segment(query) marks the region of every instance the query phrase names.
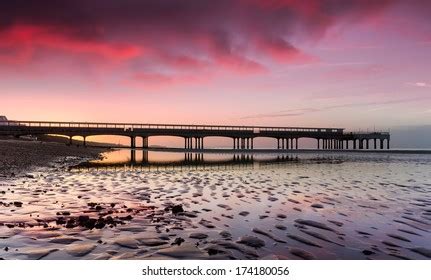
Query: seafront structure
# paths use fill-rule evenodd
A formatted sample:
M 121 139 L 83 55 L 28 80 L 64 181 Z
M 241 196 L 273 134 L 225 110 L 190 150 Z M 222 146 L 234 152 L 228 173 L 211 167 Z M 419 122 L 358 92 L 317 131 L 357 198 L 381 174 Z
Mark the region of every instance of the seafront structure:
M 282 150 L 298 149 L 298 140 L 305 138 L 316 139 L 316 148 L 327 150 L 360 149 L 370 149 L 372 143 L 374 149 L 390 149 L 390 132 L 346 132 L 344 128 L 327 128 L 293 127 L 239 126 L 213 125 L 154 124 L 118 123 L 74 122 L 30 121 L 0 121 L 0 135 L 18 137 L 28 135 L 62 135 L 68 137 L 71 145 L 73 137 L 82 137 L 84 145 L 86 145 L 86 138 L 90 136 L 105 135 L 125 136 L 130 137 L 130 148 L 137 148 L 136 141 L 138 137 L 142 137 L 142 148 L 148 148 L 148 138 L 154 136 L 172 136 L 184 138 L 184 148 L 190 150 L 204 150 L 204 138 L 209 137 L 227 137 L 232 139 L 233 143 L 232 148 L 236 150 L 251 150 L 255 148 L 254 140 L 259 137 L 268 137 L 277 140 L 277 149 Z

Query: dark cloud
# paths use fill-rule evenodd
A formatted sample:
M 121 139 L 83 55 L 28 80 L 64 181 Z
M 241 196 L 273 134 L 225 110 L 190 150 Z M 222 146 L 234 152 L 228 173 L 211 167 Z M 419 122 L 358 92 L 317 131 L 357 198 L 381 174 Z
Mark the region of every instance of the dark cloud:
M 379 13 L 396 1 L 394 0 L 308 0 L 115 0 L 15 0 L 0 2 L 0 62 L 2 58 L 2 50 L 13 47 L 22 50 L 16 52 L 19 59 L 29 58 L 36 48 L 58 49 L 68 52 L 88 53 L 106 58 L 123 59 L 139 58 L 156 60 L 164 66 L 175 67 L 165 61 L 167 57 L 177 61 L 179 57 L 184 61 L 199 61 L 193 66 L 200 68 L 213 64 L 240 72 L 260 72 L 266 70 L 261 61 L 267 58 L 282 63 L 311 61 L 312 57 L 304 53 L 292 43 L 296 37 L 320 37 L 331 26 L 338 23 L 364 20 Z

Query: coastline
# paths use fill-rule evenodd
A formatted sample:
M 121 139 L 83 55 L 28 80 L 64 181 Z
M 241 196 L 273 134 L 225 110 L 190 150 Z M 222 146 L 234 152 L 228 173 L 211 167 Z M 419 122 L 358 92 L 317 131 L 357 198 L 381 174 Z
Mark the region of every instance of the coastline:
M 107 148 L 94 147 L 70 146 L 60 143 L 51 142 L 33 141 L 9 139 L 0 139 L 0 180 L 3 179 L 21 176 L 41 168 L 60 168 L 79 163 L 80 162 L 100 157 L 101 153 L 106 152 Z

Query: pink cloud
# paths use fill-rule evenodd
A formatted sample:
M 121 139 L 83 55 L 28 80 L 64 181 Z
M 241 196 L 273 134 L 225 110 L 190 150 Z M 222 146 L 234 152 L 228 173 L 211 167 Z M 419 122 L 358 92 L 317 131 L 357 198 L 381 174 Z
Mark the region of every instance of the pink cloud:
M 49 0 L 45 6 L 34 0 L 28 0 L 27 5 L 23 5 L 10 1 L 0 4 L 0 61 L 8 63 L 17 63 L 29 68 L 35 63 L 32 59 L 40 49 L 46 50 L 43 59 L 49 59 L 50 53 L 76 59 L 84 62 L 91 61 L 90 66 L 103 73 L 109 63 L 122 64 L 120 70 L 122 74 L 141 72 L 150 73 L 169 73 L 169 78 L 154 74 L 150 77 L 140 77 L 161 83 L 170 81 L 177 74 L 180 81 L 187 77 L 196 76 L 225 71 L 237 75 L 269 74 L 274 64 L 286 65 L 317 62 L 319 58 L 303 50 L 298 42 L 319 39 L 331 27 L 348 23 L 368 20 L 377 15 L 398 1 L 394 0 L 368 1 L 318 0 L 303 1 L 299 0 L 199 0 L 193 1 L 171 0 L 167 2 L 157 0 L 137 1 L 133 0 L 111 1 L 96 0 L 92 1 L 78 0 L 65 2 Z M 343 73 L 327 74 L 337 76 L 343 75 L 356 76 L 366 75 L 368 69 L 348 69 Z M 87 11 L 98 11 L 91 14 Z
M 129 43 L 119 43 L 91 40 L 85 40 L 72 37 L 65 34 L 59 33 L 49 27 L 43 26 L 21 25 L 15 25 L 5 31 L 0 33 L 0 48 L 13 48 L 15 51 L 15 59 L 21 61 L 25 58 L 29 59 L 36 48 L 47 48 L 53 50 L 57 50 L 75 53 L 91 54 L 95 56 L 100 56 L 114 60 L 122 60 L 134 58 L 142 54 L 142 48 L 133 45 Z M 14 59 L 10 58 L 11 62 Z

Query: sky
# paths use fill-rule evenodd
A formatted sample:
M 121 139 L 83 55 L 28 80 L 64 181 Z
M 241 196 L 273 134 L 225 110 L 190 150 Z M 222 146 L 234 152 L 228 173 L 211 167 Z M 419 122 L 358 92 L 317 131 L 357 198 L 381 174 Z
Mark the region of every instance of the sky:
M 431 1 L 371 0 L 182 0 L 90 0 L 15 0 L 0 2 L 0 114 L 16 120 L 38 120 L 249 125 L 342 127 L 348 130 L 385 130 L 408 126 L 425 127 L 431 124 Z

